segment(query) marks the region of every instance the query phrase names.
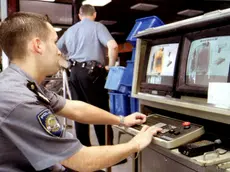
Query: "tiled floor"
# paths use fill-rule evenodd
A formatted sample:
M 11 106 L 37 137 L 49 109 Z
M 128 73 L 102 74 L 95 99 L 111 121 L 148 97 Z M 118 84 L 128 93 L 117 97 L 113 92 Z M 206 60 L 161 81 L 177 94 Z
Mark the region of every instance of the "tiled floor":
M 124 164 L 119 165 L 112 167 L 112 172 L 132 172 L 132 160 L 130 156 L 128 159 L 128 162 Z M 90 129 L 90 133 L 91 141 L 93 145 L 98 145 L 98 143 L 95 133 L 94 129 L 91 125 Z M 130 136 L 126 134 L 122 134 L 120 139 L 120 143 L 123 143 L 128 141 L 132 138 Z M 115 131 L 114 129 L 114 144 L 117 144 L 118 142 L 118 131 Z

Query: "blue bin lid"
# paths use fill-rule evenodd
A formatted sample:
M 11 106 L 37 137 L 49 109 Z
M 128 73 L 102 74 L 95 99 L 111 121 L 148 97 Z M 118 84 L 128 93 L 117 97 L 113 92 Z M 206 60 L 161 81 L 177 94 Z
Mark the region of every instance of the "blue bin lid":
M 141 18 L 135 20 L 136 22 L 141 21 L 155 19 L 157 19 L 159 23 L 162 23 L 160 24 L 164 25 L 163 21 L 158 17 L 156 16 L 151 16 L 147 17 Z
M 136 39 L 135 35 L 140 31 L 142 31 L 149 28 L 156 27 L 163 25 L 164 25 L 163 21 L 156 16 L 150 16 L 148 17 L 140 18 L 135 20 L 136 22 L 134 26 L 131 31 L 126 40 L 129 42 L 131 42 L 135 47 Z

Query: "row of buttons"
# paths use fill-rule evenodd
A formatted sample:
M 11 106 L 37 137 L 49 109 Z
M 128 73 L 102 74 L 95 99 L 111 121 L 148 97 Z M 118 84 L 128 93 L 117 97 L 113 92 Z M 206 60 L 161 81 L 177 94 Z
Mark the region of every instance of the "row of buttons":
M 178 135 L 181 133 L 180 131 L 176 130 L 177 127 L 170 125 L 167 126 L 169 126 L 168 130 L 167 128 L 163 129 L 160 133 L 164 134 L 168 132 L 171 134 Z M 184 129 L 188 129 L 191 128 L 191 123 L 189 122 L 183 122 L 182 125 L 184 128 Z M 160 127 L 161 128 L 165 126 L 168 124 L 162 123 L 158 123 L 153 126 L 158 127 Z
M 185 129 L 189 129 L 191 127 L 191 123 L 189 122 L 183 122 L 182 125 L 184 128 Z M 181 132 L 174 129 L 170 129 L 169 132 L 170 133 L 175 135 L 179 135 L 180 133 Z

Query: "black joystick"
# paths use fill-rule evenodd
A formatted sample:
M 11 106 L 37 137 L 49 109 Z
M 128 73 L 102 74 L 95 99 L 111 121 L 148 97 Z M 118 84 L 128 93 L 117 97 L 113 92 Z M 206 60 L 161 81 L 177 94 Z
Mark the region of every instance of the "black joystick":
M 174 129 L 170 129 L 169 132 L 171 134 L 172 134 L 176 131 Z

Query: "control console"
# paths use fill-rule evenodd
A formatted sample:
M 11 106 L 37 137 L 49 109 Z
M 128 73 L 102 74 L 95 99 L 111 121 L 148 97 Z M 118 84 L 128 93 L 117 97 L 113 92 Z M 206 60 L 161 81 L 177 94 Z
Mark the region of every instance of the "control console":
M 178 147 L 199 137 L 203 134 L 204 134 L 204 130 L 203 126 L 188 122 L 189 121 L 183 121 L 172 118 L 171 118 L 156 114 L 152 114 L 152 115 L 147 116 L 147 120 L 145 124 L 140 125 L 136 125 L 132 127 L 128 128 L 128 132 L 135 135 L 140 131 L 143 125 L 154 126 L 162 128 L 163 130 L 156 135 L 153 140 L 154 143 L 161 146 L 169 149 Z

